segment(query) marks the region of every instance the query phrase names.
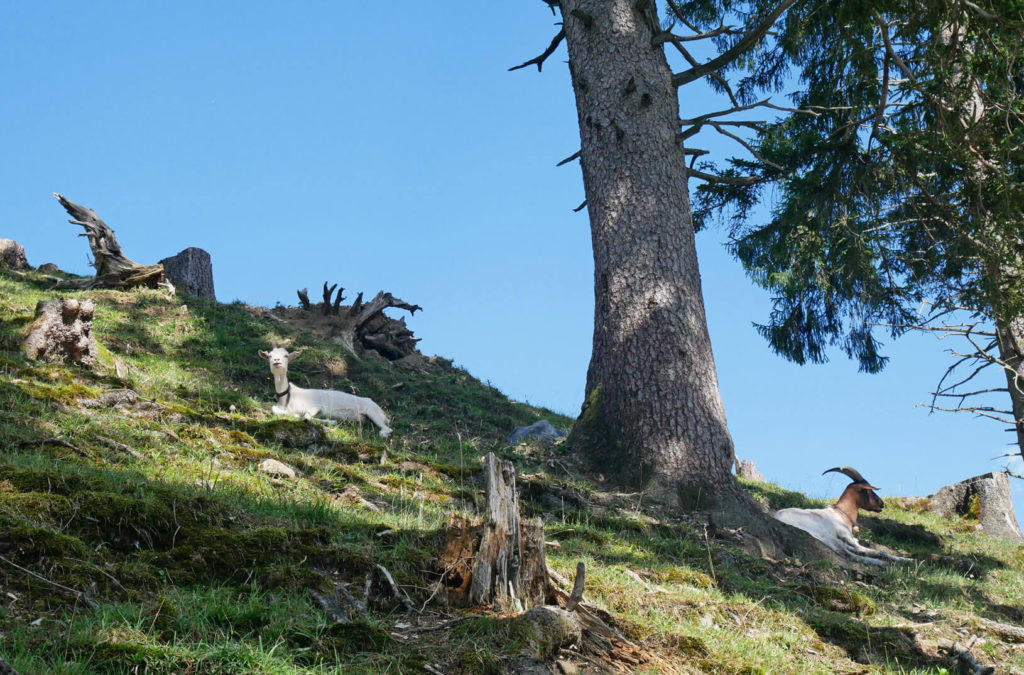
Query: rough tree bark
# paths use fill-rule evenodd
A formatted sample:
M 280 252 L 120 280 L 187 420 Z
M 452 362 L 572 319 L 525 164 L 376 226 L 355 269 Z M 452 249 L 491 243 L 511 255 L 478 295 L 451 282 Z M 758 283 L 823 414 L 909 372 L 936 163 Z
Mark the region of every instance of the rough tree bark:
M 1018 317 L 1010 321 L 1003 320 L 997 314 L 995 321 L 999 358 L 1006 378 L 1014 424 L 1015 437 L 1020 455 L 1024 458 L 1024 317 Z
M 604 473 L 614 475 L 631 485 L 648 487 L 663 500 L 695 508 L 702 500 L 738 494 L 731 472 L 733 446 L 722 405 L 704 311 L 691 216 L 684 151 L 678 139 L 679 117 L 677 93 L 663 50 L 650 42 L 659 26 L 650 20 L 651 2 L 642 11 L 634 0 L 562 0 L 560 4 L 579 119 L 582 171 L 591 226 L 595 271 L 595 325 L 584 407 L 570 439 Z
M 88 289 L 103 288 L 124 290 L 139 286 L 156 287 L 164 278 L 164 269 L 162 265 L 141 265 L 129 259 L 123 254 L 112 229 L 101 220 L 93 210 L 79 205 L 54 192 L 55 197 L 72 217 L 71 223 L 82 226 L 85 231 L 81 236 L 87 236 L 94 258 L 93 265 L 96 271 L 95 277 L 60 281 L 54 288 Z

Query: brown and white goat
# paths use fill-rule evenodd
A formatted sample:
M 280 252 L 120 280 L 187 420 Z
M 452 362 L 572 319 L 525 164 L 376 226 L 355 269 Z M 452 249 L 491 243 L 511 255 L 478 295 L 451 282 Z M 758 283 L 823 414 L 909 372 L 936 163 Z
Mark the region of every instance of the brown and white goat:
M 853 480 L 846 488 L 834 506 L 821 509 L 788 508 L 780 510 L 773 514 L 776 519 L 805 531 L 842 556 L 869 565 L 882 566 L 889 562 L 905 562 L 913 559 L 894 555 L 862 545 L 856 538 L 858 509 L 874 512 L 881 512 L 885 503 L 875 492 L 876 488 L 866 481 L 858 471 L 847 465 L 826 470 L 822 475 L 831 472 L 843 473 Z

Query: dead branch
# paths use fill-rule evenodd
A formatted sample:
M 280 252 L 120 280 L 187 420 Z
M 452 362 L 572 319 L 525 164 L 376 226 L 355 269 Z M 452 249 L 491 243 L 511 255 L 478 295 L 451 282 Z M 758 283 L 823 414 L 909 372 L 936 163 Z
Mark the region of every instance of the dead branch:
M 585 564 L 582 562 L 578 562 L 576 576 L 572 591 L 566 601 L 565 609 L 570 612 L 575 610 L 582 600 L 585 582 Z
M 111 448 L 128 454 L 138 459 L 146 459 L 144 454 L 125 444 L 103 436 L 95 435 L 94 438 L 101 443 Z
M 984 666 L 974 658 L 968 648 L 955 641 L 950 647 L 945 650 L 948 654 L 965 667 L 971 675 L 991 675 L 995 673 L 995 668 Z
M 97 603 L 91 599 L 87 593 L 63 585 L 53 581 L 15 563 L 4 556 L 0 554 L 0 561 L 4 562 L 25 573 L 39 580 L 71 594 L 92 608 L 97 608 Z
M 381 574 L 386 581 L 396 599 L 405 607 L 407 615 L 418 612 L 407 594 L 397 585 L 389 571 L 382 565 L 378 564 L 374 566 Z
M 982 618 L 976 618 L 977 622 L 986 630 L 999 636 L 1001 639 L 1018 643 L 1024 643 L 1024 628 L 1004 623 L 994 621 Z
M 363 293 L 359 292 L 356 299 L 351 307 L 348 312 L 348 316 L 356 316 L 360 311 L 362 307 L 363 299 Z
M 321 607 L 330 618 L 337 623 L 345 624 L 350 623 L 348 616 L 342 610 L 336 598 L 329 598 L 310 588 L 309 594 Z
M 417 305 L 412 305 L 400 299 L 396 298 L 389 292 L 380 291 L 373 299 L 362 308 L 356 319 L 355 325 L 358 330 L 378 314 L 382 312 L 385 308 L 392 307 L 404 309 L 408 310 L 412 314 L 423 309 Z
M 312 307 L 308 296 L 308 288 L 304 288 L 296 292 L 299 298 L 301 305 L 304 310 L 308 310 Z
M 559 167 L 579 158 L 581 155 L 581 150 L 577 150 L 576 152 L 557 163 L 555 167 Z
M 542 54 L 519 65 L 509 68 L 508 71 L 513 71 L 527 67 L 530 65 L 536 65 L 540 73 L 543 64 L 547 58 L 551 56 L 565 37 L 565 33 L 564 28 L 558 32 L 549 45 Z
M 87 452 L 81 448 L 60 437 L 52 437 L 48 438 L 35 440 L 25 440 L 18 443 L 19 447 L 41 446 L 49 444 L 57 445 L 71 450 L 85 457 L 89 456 Z

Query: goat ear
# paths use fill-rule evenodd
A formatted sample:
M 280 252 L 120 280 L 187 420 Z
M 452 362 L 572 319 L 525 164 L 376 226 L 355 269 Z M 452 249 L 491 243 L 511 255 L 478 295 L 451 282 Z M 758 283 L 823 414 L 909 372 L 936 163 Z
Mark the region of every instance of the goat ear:
M 296 350 L 296 351 L 288 353 L 288 357 L 289 361 L 293 360 L 297 358 L 302 354 L 302 350 Z
M 258 352 L 259 356 L 265 359 L 269 359 L 269 353 L 263 350 L 259 350 Z

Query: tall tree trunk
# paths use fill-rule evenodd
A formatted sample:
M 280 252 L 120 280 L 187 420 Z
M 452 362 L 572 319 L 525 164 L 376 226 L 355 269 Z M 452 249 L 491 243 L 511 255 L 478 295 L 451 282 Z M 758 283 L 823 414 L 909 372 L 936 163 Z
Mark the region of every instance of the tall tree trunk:
M 1000 361 L 1007 383 L 1015 429 L 1015 437 L 1018 447 L 1018 451 L 1024 458 L 1024 317 L 1018 316 L 1008 320 L 1000 314 L 998 304 L 994 303 L 992 312 L 996 330 L 996 338 Z
M 730 472 L 734 448 L 726 424 L 705 317 L 688 193 L 685 157 L 679 139 L 678 99 L 663 49 L 650 44 L 657 25 L 654 4 L 623 0 L 560 0 L 581 133 L 581 163 L 591 227 L 595 269 L 595 320 L 592 355 L 587 377 L 585 403 L 569 442 L 584 451 L 596 468 L 634 486 L 650 487 L 659 499 L 695 508 L 702 499 L 734 493 L 736 487 Z

